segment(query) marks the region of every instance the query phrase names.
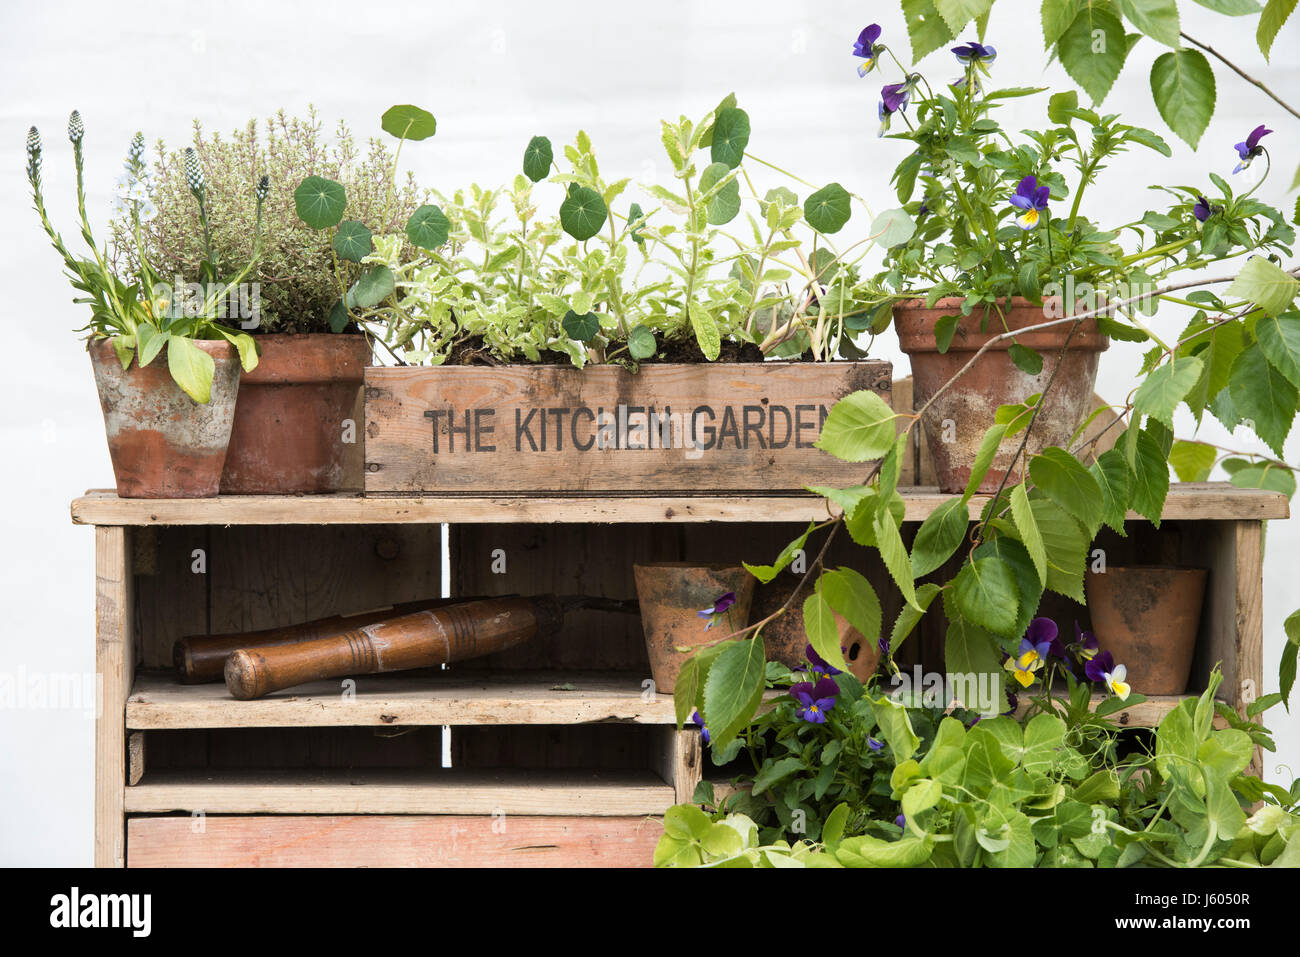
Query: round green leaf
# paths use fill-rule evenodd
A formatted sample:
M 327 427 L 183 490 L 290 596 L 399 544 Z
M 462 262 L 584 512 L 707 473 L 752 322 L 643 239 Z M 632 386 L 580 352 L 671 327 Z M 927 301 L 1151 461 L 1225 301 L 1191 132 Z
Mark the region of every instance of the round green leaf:
M 551 142 L 547 137 L 538 135 L 531 138 L 526 148 L 523 161 L 523 172 L 534 183 L 545 179 L 549 173 L 553 160 L 553 154 Z
M 740 108 L 732 106 L 725 108 L 718 112 L 712 131 L 710 149 L 712 163 L 723 163 L 729 168 L 734 169 L 740 165 L 750 136 L 750 123 L 748 115 Z
M 351 320 L 347 308 L 341 299 L 333 305 L 330 312 L 328 321 L 332 332 L 337 333 L 341 333 L 346 327 Z
M 576 240 L 583 241 L 595 235 L 605 223 L 607 216 L 607 207 L 601 195 L 593 189 L 573 184 L 560 208 L 560 218 L 563 229 Z
M 433 115 L 424 109 L 409 104 L 392 106 L 382 116 L 381 125 L 384 130 L 397 138 L 417 141 L 432 137 L 436 131 L 436 121 Z
M 365 309 L 375 307 L 395 291 L 395 276 L 387 266 L 379 265 L 366 270 L 347 292 L 346 304 L 349 309 Z
M 707 221 L 713 225 L 722 225 L 728 223 L 740 213 L 741 205 L 739 182 L 733 176 L 730 181 L 713 194 L 707 203 L 706 212 Z M 706 167 L 701 176 L 699 185 L 701 194 L 706 194 L 713 190 L 717 184 L 730 174 L 731 168 L 724 163 L 718 162 Z
M 628 340 L 628 347 L 630 356 L 636 360 L 643 360 L 651 357 L 657 352 L 657 344 L 653 332 L 643 324 L 639 324 L 629 331 Z
M 314 229 L 326 229 L 337 225 L 342 219 L 346 204 L 346 193 L 342 184 L 317 176 L 309 176 L 304 179 L 295 190 L 294 196 L 297 215 L 305 224 Z
M 562 326 L 567 334 L 574 340 L 582 342 L 590 342 L 598 333 L 600 328 L 597 316 L 593 313 L 577 314 L 570 309 L 562 319 Z
M 333 246 L 337 256 L 352 262 L 359 262 L 372 251 L 372 235 L 370 230 L 361 223 L 356 221 L 344 221 L 339 226 L 333 240 Z
M 908 242 L 916 232 L 916 227 L 914 222 L 904 209 L 890 209 L 882 212 L 872 221 L 871 234 L 880 247 L 886 249 Z
M 431 251 L 435 250 L 447 241 L 451 223 L 437 205 L 422 205 L 411 216 L 406 226 L 406 235 L 415 246 Z
M 851 214 L 851 201 L 849 193 L 838 183 L 832 183 L 810 195 L 804 202 L 804 211 L 805 219 L 812 228 L 824 234 L 836 233 L 849 221 Z

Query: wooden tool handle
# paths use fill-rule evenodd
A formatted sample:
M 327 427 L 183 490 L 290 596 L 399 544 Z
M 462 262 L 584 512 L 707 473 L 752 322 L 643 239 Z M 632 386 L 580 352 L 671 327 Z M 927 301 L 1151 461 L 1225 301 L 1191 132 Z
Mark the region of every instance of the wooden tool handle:
M 223 675 L 226 660 L 235 650 L 261 648 L 291 644 L 336 635 L 400 615 L 441 607 L 475 599 L 457 598 L 445 598 L 398 604 L 345 616 L 334 616 L 289 626 L 252 632 L 186 636 L 177 640 L 173 647 L 173 660 L 178 680 L 187 684 L 220 681 Z
M 306 682 L 346 676 L 431 667 L 501 651 L 558 628 L 562 615 L 558 601 L 549 596 L 541 598 L 494 598 L 432 609 L 376 622 L 338 634 L 290 644 L 240 649 L 230 654 L 224 668 L 226 686 L 234 698 L 246 700 Z

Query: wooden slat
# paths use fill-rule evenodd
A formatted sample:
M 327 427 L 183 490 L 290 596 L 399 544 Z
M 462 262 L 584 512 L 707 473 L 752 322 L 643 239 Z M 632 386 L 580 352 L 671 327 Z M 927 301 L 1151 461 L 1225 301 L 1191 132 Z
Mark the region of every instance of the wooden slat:
M 124 715 L 125 699 L 129 693 L 134 666 L 133 591 L 130 564 L 130 532 L 125 527 L 97 527 L 95 535 L 95 627 L 96 671 L 101 683 L 100 705 L 95 724 L 94 861 L 96 867 L 120 867 L 125 865 L 124 795 L 128 773 Z
M 702 752 L 700 731 L 690 726 L 679 732 L 674 726 L 661 729 L 657 748 L 652 753 L 652 759 L 655 769 L 664 780 L 673 786 L 676 803 L 691 803 L 695 788 L 701 778 L 702 768 Z
M 664 813 L 674 802 L 674 789 L 651 771 L 548 771 L 436 769 L 374 770 L 168 771 L 147 773 L 141 783 L 126 792 L 126 810 L 131 813 L 201 811 L 206 815 L 235 813 L 298 814 L 470 814 L 615 816 Z
M 112 492 L 92 491 L 72 502 L 72 521 L 79 524 L 106 525 L 392 524 L 467 523 L 504 524 L 528 523 L 771 522 L 804 522 L 827 517 L 826 501 L 814 496 L 600 496 L 492 497 L 472 496 L 378 497 L 366 498 L 344 495 L 296 496 L 230 496 L 207 499 L 144 500 L 119 498 Z M 1171 486 L 1163 514 L 1166 519 L 1223 520 L 1261 520 L 1289 518 L 1289 501 L 1281 493 L 1258 489 L 1238 489 L 1226 483 L 1176 483 Z M 907 522 L 922 521 L 949 498 L 932 488 L 899 488 L 905 502 Z M 977 517 L 985 499 L 975 496 L 969 505 L 972 518 Z M 1141 518 L 1130 512 L 1129 520 Z
M 227 728 L 242 727 L 582 724 L 608 722 L 666 725 L 675 721 L 671 696 L 659 695 L 648 701 L 643 698 L 640 674 L 530 672 L 477 675 L 458 671 L 407 676 L 357 676 L 354 697 L 344 697 L 341 681 L 317 682 L 248 702 L 232 699 L 223 684 L 182 685 L 165 675 L 140 675 L 126 704 L 126 725 L 134 729 Z M 574 690 L 555 690 L 570 684 Z
M 1156 727 L 1164 717 L 1184 700 L 1197 697 L 1194 693 L 1185 695 L 1151 696 L 1145 701 L 1134 705 L 1113 714 L 1112 719 L 1122 726 L 1133 727 Z M 1021 717 L 1031 708 L 1031 703 L 1023 698 L 1017 710 L 1017 717 Z M 1093 696 L 1091 706 L 1093 710 L 1108 696 L 1099 694 Z M 1226 727 L 1226 723 L 1216 717 L 1215 721 L 1216 727 Z
M 229 817 L 209 816 L 198 832 L 189 817 L 134 817 L 129 822 L 131 867 L 566 867 L 649 867 L 663 827 L 656 819 L 644 817 L 465 817 L 459 816 Z

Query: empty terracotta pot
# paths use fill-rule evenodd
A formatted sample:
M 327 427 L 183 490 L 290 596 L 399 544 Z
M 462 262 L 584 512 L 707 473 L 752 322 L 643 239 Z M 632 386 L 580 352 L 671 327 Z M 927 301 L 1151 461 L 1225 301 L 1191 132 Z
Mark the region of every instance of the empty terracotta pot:
M 312 335 L 269 334 L 256 337 L 261 350 L 258 367 L 243 375 L 221 486 L 223 494 L 319 493 L 361 489 L 363 461 L 363 423 L 356 410 L 365 367 L 371 363 L 371 349 L 364 335 Z
M 196 403 L 173 381 L 165 354 L 160 354 L 145 368 L 136 359 L 124 370 L 109 339 L 92 340 L 88 348 L 102 410 L 118 495 L 124 498 L 195 498 L 216 496 L 230 438 L 240 380 L 240 361 L 235 348 L 225 341 L 193 340 L 193 344 L 213 357 L 215 367 L 209 403 Z
M 670 693 L 690 650 L 742 628 L 748 624 L 756 580 L 743 567 L 727 564 L 657 563 L 633 567 L 650 665 L 657 692 Z M 735 603 L 710 629 L 699 613 L 727 592 L 735 593 Z
M 1009 351 L 1014 340 L 1005 340 L 989 348 L 968 372 L 939 396 L 921 419 L 941 491 L 948 493 L 964 492 L 977 450 L 1000 405 L 1021 403 L 1046 388 L 1072 324 L 1065 323 L 1018 337 L 1014 342 L 1038 352 L 1044 362 L 1038 375 L 1029 375 L 1014 364 Z M 1018 298 L 1002 305 L 1002 316 L 990 309 L 985 332 L 980 330 L 985 313 L 979 309 L 959 320 L 948 351 L 940 354 L 934 332 L 937 320 L 945 316 L 960 315 L 961 298 L 948 298 L 928 309 L 922 300 L 905 301 L 894 306 L 894 321 L 902 350 L 910 356 L 914 383 L 913 407 L 919 409 L 970 361 L 971 355 L 1000 333 L 1042 323 L 1063 313 L 1059 300 L 1046 299 L 1041 307 Z M 1027 448 L 1029 458 L 1045 447 L 1064 445 L 1091 410 L 1100 353 L 1108 348 L 1109 340 L 1091 319 L 1085 320 L 1072 337 L 1057 376 L 1037 418 Z M 1007 472 L 1022 436 L 1018 435 L 1003 442 L 978 490 L 982 493 L 993 494 Z M 1018 470 L 1007 482 L 1019 482 Z
M 805 665 L 806 649 L 809 643 L 802 617 L 803 600 L 814 590 L 811 581 L 800 590 L 789 610 L 762 628 L 767 659 L 779 662 L 792 669 Z M 875 673 L 880 657 L 876 639 L 867 640 L 837 613 L 834 617 L 840 634 L 841 646 L 850 671 L 860 681 L 864 682 Z M 779 580 L 757 587 L 751 617 L 752 621 L 758 621 L 776 612 L 789 597 L 795 583 L 794 578 L 780 585 Z
M 1093 631 L 1102 650 L 1110 652 L 1117 664 L 1124 664 L 1132 690 L 1149 695 L 1176 695 L 1186 692 L 1198 631 L 1208 569 L 1165 566 L 1109 566 L 1104 573 L 1088 573 L 1084 582 Z

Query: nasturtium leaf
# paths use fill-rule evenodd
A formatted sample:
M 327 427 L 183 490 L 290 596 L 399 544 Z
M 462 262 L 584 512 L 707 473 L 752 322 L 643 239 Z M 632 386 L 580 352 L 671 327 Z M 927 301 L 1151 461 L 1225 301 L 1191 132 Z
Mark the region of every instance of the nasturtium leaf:
M 839 183 L 831 183 L 808 196 L 804 203 L 804 216 L 809 225 L 815 230 L 824 234 L 831 234 L 837 232 L 849 221 L 851 214 L 851 196 Z
M 739 214 L 741 207 L 739 183 L 734 176 L 708 199 L 706 206 L 706 218 L 711 225 L 723 225 L 729 222 Z M 700 177 L 699 188 L 702 196 L 714 190 L 718 183 L 727 178 L 732 169 L 723 163 L 713 163 L 704 169 Z
M 710 154 L 712 162 L 725 164 L 730 170 L 738 167 L 742 161 L 750 134 L 750 122 L 747 113 L 738 107 L 731 106 L 722 108 L 717 113 L 711 133 Z
M 1122 23 L 1108 7 L 1098 3 L 1089 3 L 1082 6 L 1070 25 L 1060 37 L 1057 44 L 1058 55 L 1065 70 L 1088 94 L 1094 103 L 1102 103 L 1121 71 L 1129 49 Z
M 880 638 L 882 615 L 879 599 L 869 581 L 857 571 L 849 568 L 840 568 L 824 572 L 819 578 L 816 588 L 834 612 L 840 615 L 872 645 Z
M 435 250 L 447 242 L 451 225 L 448 219 L 437 205 L 421 205 L 412 215 L 406 226 L 406 235 L 413 245 L 431 251 Z
M 1018 588 L 1011 570 L 998 558 L 984 558 L 965 564 L 952 583 L 956 604 L 963 617 L 988 631 L 1009 637 L 1013 636 L 1020 609 Z
M 1232 402 L 1238 414 L 1250 422 L 1257 436 L 1272 448 L 1279 458 L 1284 458 L 1283 446 L 1297 412 L 1297 388 L 1269 362 L 1261 346 L 1257 344 L 1245 349 L 1233 364 L 1229 385 Z
M 965 540 L 969 522 L 967 501 L 961 497 L 954 497 L 946 500 L 925 519 L 917 533 L 911 552 L 914 576 L 920 578 L 937 569 L 947 561 Z
M 1155 103 L 1162 117 L 1174 133 L 1194 148 L 1204 132 L 1214 111 L 1216 96 L 1216 84 L 1209 62 L 1200 51 L 1188 48 L 1164 53 L 1156 59 L 1151 68 L 1150 85 Z
M 1041 373 L 1043 365 L 1043 357 L 1034 350 L 1014 342 L 1009 348 L 1009 355 L 1015 365 L 1022 371 L 1029 375 L 1035 376 Z
M 831 409 L 815 446 L 846 462 L 861 462 L 882 457 L 890 450 L 896 440 L 895 413 L 873 390 L 859 390 L 840 399 Z
M 1100 455 L 1089 469 L 1103 494 L 1102 521 L 1120 535 L 1126 535 L 1125 522 L 1132 481 L 1132 473 L 1122 453 L 1114 449 L 1110 449 Z
M 890 209 L 882 212 L 873 220 L 869 233 L 879 247 L 886 249 L 908 242 L 916 232 L 916 224 L 904 209 Z
M 1278 315 L 1289 309 L 1300 287 L 1300 281 L 1262 256 L 1257 255 L 1251 257 L 1228 289 L 1225 295 L 1253 302 L 1270 315 Z
M 523 172 L 534 184 L 548 177 L 553 161 L 553 153 L 551 141 L 546 136 L 538 135 L 531 138 L 525 150 L 523 161 Z
M 386 265 L 376 265 L 365 270 L 347 292 L 346 304 L 349 309 L 366 309 L 375 307 L 395 291 L 395 276 Z
M 1215 447 L 1203 443 L 1183 440 L 1176 440 L 1169 455 L 1169 461 L 1181 482 L 1202 482 L 1208 478 L 1217 457 Z
M 358 263 L 372 251 L 372 233 L 363 223 L 349 220 L 340 223 L 332 242 L 336 254 L 343 259 Z
M 643 324 L 638 324 L 629 331 L 627 343 L 629 352 L 632 358 L 639 361 L 652 357 L 658 351 L 654 333 Z
M 307 225 L 314 229 L 326 229 L 337 225 L 342 219 L 346 206 L 346 193 L 342 184 L 317 176 L 307 176 L 294 191 L 295 206 L 298 217 Z
M 1101 524 L 1101 511 L 1104 503 L 1102 493 L 1094 478 L 1079 461 L 1063 449 L 1050 447 L 1030 460 L 1029 471 L 1034 484 L 1051 499 L 1085 527 L 1093 531 Z
M 167 348 L 169 372 L 176 383 L 191 399 L 200 404 L 207 404 L 210 399 L 212 382 L 215 370 L 215 361 L 211 355 L 197 346 L 192 340 L 174 335 L 169 337 Z
M 573 310 L 569 310 L 562 319 L 562 326 L 564 330 L 572 339 L 582 342 L 590 342 L 599 332 L 600 327 L 598 318 L 594 313 L 576 314 Z
M 570 186 L 568 193 L 560 208 L 561 224 L 565 232 L 578 241 L 584 241 L 597 234 L 605 222 L 608 214 L 606 205 L 600 194 L 593 189 L 575 184 Z
M 1289 498 L 1295 495 L 1297 488 L 1295 474 L 1289 469 L 1276 463 L 1266 462 L 1241 468 L 1232 473 L 1229 480 L 1235 486 L 1243 488 L 1260 488 L 1281 492 Z
M 1144 379 L 1134 395 L 1134 412 L 1159 420 L 1172 427 L 1175 409 L 1193 389 L 1200 378 L 1204 367 L 1202 360 L 1194 356 L 1172 358 L 1169 362 L 1159 365 Z
M 723 98 L 713 112 L 713 118 L 715 122 L 717 117 L 723 111 L 737 106 L 737 98 L 734 90 Z M 711 147 L 714 126 L 711 122 L 699 135 L 699 145 L 703 148 Z
M 332 332 L 337 333 L 341 333 L 346 327 L 351 320 L 347 308 L 342 300 L 335 302 L 329 314 L 328 320 Z
M 418 141 L 433 136 L 436 132 L 436 121 L 433 115 L 424 109 L 409 104 L 392 106 L 381 117 L 381 126 L 384 131 L 400 139 Z

